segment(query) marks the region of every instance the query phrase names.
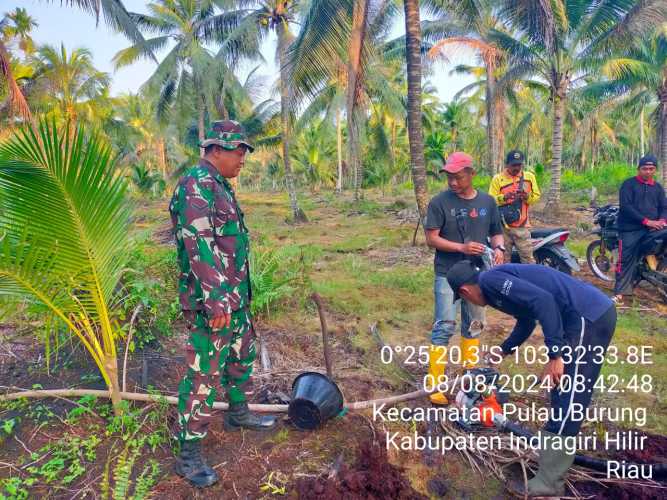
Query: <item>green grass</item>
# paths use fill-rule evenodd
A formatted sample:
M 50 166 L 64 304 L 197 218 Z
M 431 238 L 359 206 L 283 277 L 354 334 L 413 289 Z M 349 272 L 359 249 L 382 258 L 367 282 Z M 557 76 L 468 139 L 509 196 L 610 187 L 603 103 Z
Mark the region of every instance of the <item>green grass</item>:
M 569 250 L 579 259 L 586 259 L 586 252 L 587 248 L 590 243 L 590 240 L 569 239 L 566 245 Z

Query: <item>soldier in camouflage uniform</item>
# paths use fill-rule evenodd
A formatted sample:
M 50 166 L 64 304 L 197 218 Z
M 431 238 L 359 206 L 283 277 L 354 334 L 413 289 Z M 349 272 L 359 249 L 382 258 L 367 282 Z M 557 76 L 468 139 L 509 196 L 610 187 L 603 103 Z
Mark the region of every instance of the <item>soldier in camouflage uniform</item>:
M 247 140 L 243 128 L 236 122 L 226 120 L 214 123 L 202 146 L 206 152 L 199 164 L 181 178 L 175 190 L 169 208 L 177 245 L 177 253 L 180 270 L 179 285 L 180 302 L 190 333 L 186 348 L 187 372 L 180 384 L 178 403 L 181 451 L 177 461 L 176 472 L 197 486 L 204 487 L 215 483 L 218 477 L 215 471 L 205 463 L 201 455 L 201 440 L 205 437 L 216 395 L 215 385 L 218 381 L 227 394 L 231 409 L 224 416 L 225 429 L 234 430 L 242 427 L 259 430 L 274 428 L 276 417 L 259 416 L 249 412 L 243 387 L 250 377 L 255 356 L 254 335 L 249 308 L 251 297 L 249 266 L 249 237 L 243 214 L 227 179 L 237 177 L 243 165 L 246 152 L 254 150 Z

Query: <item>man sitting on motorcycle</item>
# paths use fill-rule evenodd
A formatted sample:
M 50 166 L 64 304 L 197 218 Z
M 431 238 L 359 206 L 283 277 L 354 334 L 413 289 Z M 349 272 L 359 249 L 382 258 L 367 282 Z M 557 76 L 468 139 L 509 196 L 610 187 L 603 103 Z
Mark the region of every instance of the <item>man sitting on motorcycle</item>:
M 494 176 L 489 189 L 489 193 L 495 200 L 498 205 L 504 228 L 504 240 L 506 249 L 504 258 L 507 263 L 511 262 L 512 252 L 512 247 L 516 246 L 522 264 L 535 263 L 531 239 L 531 234 L 529 229 L 528 208 L 539 200 L 541 194 L 534 173 L 523 170 L 524 156 L 521 151 L 515 150 L 508 153 L 504 171 Z
M 622 304 L 624 295 L 631 295 L 640 256 L 638 251 L 641 240 L 652 231 L 660 230 L 667 227 L 667 201 L 664 189 L 654 178 L 658 163 L 656 157 L 652 155 L 646 155 L 639 160 L 638 175 L 625 181 L 620 188 L 618 225 L 619 235 L 619 255 L 614 292 L 614 301 L 618 304 Z

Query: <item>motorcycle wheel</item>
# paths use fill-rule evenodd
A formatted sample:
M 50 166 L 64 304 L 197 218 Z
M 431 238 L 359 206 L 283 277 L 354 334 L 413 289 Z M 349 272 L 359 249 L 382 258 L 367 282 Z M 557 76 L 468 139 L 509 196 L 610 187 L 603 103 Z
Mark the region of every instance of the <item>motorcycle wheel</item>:
M 601 240 L 596 240 L 589 244 L 586 252 L 588 265 L 593 274 L 598 278 L 604 281 L 611 282 L 615 280 L 615 272 L 618 256 L 618 250 L 605 250 L 603 255 L 601 251 Z
M 557 254 L 549 250 L 543 250 L 535 255 L 536 262 L 541 265 L 547 266 L 562 272 L 566 274 L 571 275 L 572 271 L 565 261 Z

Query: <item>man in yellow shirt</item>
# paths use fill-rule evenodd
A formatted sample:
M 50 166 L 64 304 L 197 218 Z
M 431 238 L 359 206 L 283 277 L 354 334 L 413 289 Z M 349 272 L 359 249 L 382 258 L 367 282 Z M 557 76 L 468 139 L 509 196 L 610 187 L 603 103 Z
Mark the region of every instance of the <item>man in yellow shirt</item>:
M 528 207 L 538 201 L 541 195 L 535 175 L 523 169 L 524 157 L 522 151 L 515 150 L 508 152 L 505 169 L 494 176 L 490 186 L 489 193 L 495 200 L 498 205 L 504 227 L 505 255 L 505 262 L 511 262 L 512 246 L 516 246 L 522 263 L 535 263 L 532 250 L 532 246 L 529 227 Z

